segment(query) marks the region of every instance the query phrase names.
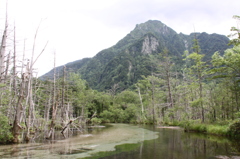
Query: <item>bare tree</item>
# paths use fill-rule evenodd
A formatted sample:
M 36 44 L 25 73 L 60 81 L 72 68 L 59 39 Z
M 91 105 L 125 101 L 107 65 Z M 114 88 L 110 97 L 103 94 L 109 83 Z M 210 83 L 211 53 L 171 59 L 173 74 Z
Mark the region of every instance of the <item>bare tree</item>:
M 50 128 L 48 135 L 46 138 L 49 139 L 54 139 L 54 132 L 55 122 L 57 111 L 57 104 L 58 106 L 57 98 L 59 98 L 55 95 L 57 94 L 56 91 L 56 65 L 55 67 L 56 63 L 56 54 L 54 51 L 54 76 L 53 83 L 52 98 L 52 117 L 51 121 Z
M 5 64 L 6 48 L 7 35 L 8 29 L 8 23 L 7 10 L 6 8 L 6 13 L 5 26 L 3 34 L 1 43 L 0 48 L 0 82 L 4 81 L 4 75 L 3 77 L 5 70 Z
M 65 87 L 65 79 L 66 67 L 64 64 L 63 71 L 62 86 L 62 90 L 61 95 L 62 95 L 61 99 L 62 97 L 61 102 L 61 115 L 62 125 L 64 125 L 64 120 L 67 118 L 64 119 L 64 115 L 66 113 L 67 115 L 68 112 L 65 111 L 64 101 Z M 66 115 L 65 116 L 66 117 Z
M 117 89 L 119 89 L 120 88 L 118 83 L 116 84 L 114 84 L 111 88 L 110 90 L 109 88 L 109 92 L 112 97 L 114 97 L 116 95 L 117 91 Z
M 14 50 L 13 79 L 13 92 L 18 92 L 15 90 L 19 90 L 19 92 L 14 94 L 18 94 L 18 99 L 16 105 L 15 111 L 15 115 L 13 127 L 14 142 L 19 142 L 18 137 L 20 129 L 20 124 L 23 116 L 21 115 L 24 115 L 25 119 L 24 118 L 27 131 L 25 139 L 27 141 L 31 140 L 30 139 L 30 131 L 34 124 L 35 114 L 34 112 L 35 108 L 33 97 L 33 87 L 32 89 L 33 81 L 33 68 L 34 64 L 42 53 L 43 53 L 48 43 L 48 41 L 46 44 L 43 49 L 35 60 L 34 59 L 36 40 L 40 24 L 36 31 L 34 38 L 32 52 L 31 60 L 27 62 L 26 68 L 25 66 L 23 60 L 24 62 L 24 54 L 23 57 L 22 66 L 20 89 L 15 88 L 17 87 L 16 80 L 17 75 L 16 68 L 16 47 L 15 26 L 14 29 Z M 23 104 L 24 99 L 25 100 L 25 104 L 23 106 Z M 25 67 L 25 71 L 23 71 L 24 66 Z M 26 110 L 28 110 L 27 115 L 26 114 Z M 13 100 L 15 99 L 13 96 Z M 25 47 L 24 50 L 25 52 Z M 13 104 L 15 103 L 14 101 Z
M 24 99 L 25 95 L 25 91 L 26 83 L 27 76 L 23 73 L 21 78 L 21 82 L 19 90 L 18 98 L 16 106 L 15 117 L 13 125 L 12 134 L 13 132 L 13 138 L 14 136 L 13 142 L 16 143 L 20 142 L 19 139 L 20 131 L 22 128 L 22 126 L 20 124 L 20 119 L 22 115 L 23 110 L 23 106 L 22 103 Z

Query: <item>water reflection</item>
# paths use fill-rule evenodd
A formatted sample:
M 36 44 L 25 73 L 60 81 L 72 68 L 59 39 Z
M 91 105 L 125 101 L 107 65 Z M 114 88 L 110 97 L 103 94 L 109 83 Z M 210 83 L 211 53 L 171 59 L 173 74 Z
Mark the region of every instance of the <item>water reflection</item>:
M 131 158 L 150 159 L 214 159 L 218 158 L 223 159 L 240 159 L 239 144 L 234 143 L 225 138 L 214 136 L 209 136 L 201 134 L 189 133 L 185 133 L 180 129 L 162 129 L 164 128 L 159 129 L 152 127 L 153 128 L 148 127 L 148 129 L 159 132 L 159 138 L 154 140 L 144 141 L 143 144 L 139 144 L 139 148 L 137 148 L 133 151 L 127 152 L 120 152 L 122 146 L 117 146 L 116 148 L 118 152 L 114 155 L 102 157 L 102 159 L 108 159 L 112 158 L 117 159 L 126 159 Z
M 59 140 L 45 140 L 41 142 L 35 143 L 13 145 L 8 145 L 0 146 L 0 158 L 15 158 L 19 159 L 24 158 L 62 158 L 66 159 L 77 158 L 92 158 L 113 159 L 111 158 L 120 159 L 163 159 L 209 159 L 213 158 L 236 159 L 240 159 L 240 148 L 239 142 L 233 142 L 227 139 L 214 136 L 209 136 L 202 134 L 188 133 L 184 133 L 182 129 L 175 129 L 157 128 L 153 126 L 136 126 L 125 124 L 114 124 L 106 127 L 94 128 L 89 128 L 89 130 L 64 140 L 60 133 Z
M 138 143 L 144 140 L 154 139 L 158 137 L 156 132 L 151 131 L 141 128 L 137 126 L 132 126 L 125 124 L 113 124 L 112 126 L 105 128 L 93 128 L 88 132 L 82 133 L 70 138 L 64 140 L 48 141 L 51 143 L 46 143 L 46 142 L 38 144 L 34 143 L 14 145 L 0 146 L 0 158 L 60 158 L 80 158 L 90 156 L 95 153 L 102 151 L 114 151 L 116 145 L 120 145 L 128 143 Z

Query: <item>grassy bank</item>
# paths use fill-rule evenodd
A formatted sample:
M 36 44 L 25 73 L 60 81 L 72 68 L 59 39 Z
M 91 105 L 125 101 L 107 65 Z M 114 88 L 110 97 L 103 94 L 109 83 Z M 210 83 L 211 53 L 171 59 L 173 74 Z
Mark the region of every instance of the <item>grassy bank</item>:
M 186 132 L 197 132 L 209 134 L 221 136 L 226 136 L 234 138 L 239 138 L 240 140 L 240 119 L 237 119 L 237 120 L 225 122 L 219 123 L 200 123 L 202 122 L 191 120 L 193 121 L 176 121 L 169 123 L 165 123 L 168 125 L 174 126 L 178 126 L 183 127 Z

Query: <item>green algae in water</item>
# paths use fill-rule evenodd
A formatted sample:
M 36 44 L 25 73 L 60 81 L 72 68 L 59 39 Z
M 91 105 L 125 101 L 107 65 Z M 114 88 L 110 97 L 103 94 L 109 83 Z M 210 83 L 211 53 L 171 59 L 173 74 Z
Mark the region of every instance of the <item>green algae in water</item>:
M 116 150 L 117 151 L 109 151 L 99 152 L 90 157 L 86 157 L 82 159 L 96 159 L 104 157 L 110 156 L 121 153 L 122 152 L 129 152 L 139 149 L 141 145 L 141 143 L 137 143 L 135 144 L 127 144 L 119 145 L 115 146 Z
M 97 158 L 108 159 L 117 158 L 121 159 L 134 158 L 148 159 L 163 158 L 172 158 L 185 159 L 190 158 L 199 159 L 220 158 L 218 157 L 233 158 L 240 157 L 239 142 L 235 143 L 231 141 L 226 141 L 226 139 L 212 139 L 211 137 L 194 133 L 186 133 L 181 129 L 173 129 L 157 128 L 153 126 L 145 125 L 139 126 L 141 127 L 125 124 L 113 124 L 104 128 L 94 128 L 87 132 L 82 133 L 76 136 L 63 140 L 46 140 L 45 143 L 35 143 L 11 145 L 4 145 L 0 146 L 0 158 L 15 158 L 19 159 L 26 158 L 49 158 L 53 159 L 56 158 L 60 159 L 85 158 Z
M 109 128 L 108 130 L 101 133 L 95 136 L 94 143 L 101 143 L 96 145 L 92 145 L 92 141 L 88 141 L 89 143 L 85 145 L 85 148 L 92 148 L 94 149 L 85 153 L 71 155 L 71 157 L 82 158 L 87 158 L 85 157 L 92 158 L 99 158 L 100 156 L 104 156 L 113 154 L 117 153 L 119 153 L 115 151 L 117 146 L 117 148 L 121 147 L 120 151 L 128 151 L 138 147 L 140 145 L 136 144 L 132 144 L 141 142 L 145 140 L 149 140 L 158 138 L 158 137 L 157 133 L 146 129 L 140 128 L 137 126 L 132 126 L 124 124 L 113 124 L 113 127 Z M 96 157 L 92 157 L 93 154 Z
M 141 142 L 145 140 L 149 140 L 158 138 L 157 133 L 149 130 L 126 124 L 110 124 L 113 126 L 105 128 L 101 128 L 99 131 L 94 131 L 90 134 L 81 134 L 64 140 L 60 140 L 53 143 L 45 144 L 47 143 L 33 144 L 28 144 L 10 145 L 7 147 L 1 146 L 0 149 L 7 149 L 9 150 L 0 155 L 0 158 L 15 158 L 19 159 L 24 158 L 63 158 L 65 159 L 90 157 L 94 154 L 101 152 L 112 151 L 113 153 L 116 149 L 116 145 L 120 145 L 137 143 Z

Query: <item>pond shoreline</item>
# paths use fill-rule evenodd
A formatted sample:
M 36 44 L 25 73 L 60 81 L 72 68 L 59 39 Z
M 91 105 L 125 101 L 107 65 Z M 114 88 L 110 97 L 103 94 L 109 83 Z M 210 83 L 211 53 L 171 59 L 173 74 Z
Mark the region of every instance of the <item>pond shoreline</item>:
M 174 127 L 178 127 L 178 126 L 184 129 L 185 132 L 194 132 L 206 134 L 211 135 L 223 136 L 228 138 L 238 140 L 240 141 L 240 119 L 236 119 L 230 123 L 223 124 L 219 124 L 211 123 L 212 124 L 206 123 L 201 123 L 192 121 L 184 122 L 177 122 L 174 124 L 165 124 L 169 127 L 174 126 Z
M 228 157 L 240 155 L 240 146 L 238 143 L 234 143 L 223 137 L 201 135 L 204 133 L 185 133 L 183 128 L 178 126 L 167 126 L 145 125 L 123 124 L 113 124 L 107 124 L 102 126 L 86 127 L 86 131 L 76 134 L 65 139 L 63 138 L 56 139 L 53 141 L 49 140 L 45 140 L 39 143 L 27 143 L 8 145 L 0 145 L 0 158 L 22 159 L 27 158 L 50 158 L 54 159 L 61 158 L 71 159 L 76 158 L 97 158 L 108 159 L 117 158 L 115 159 L 134 158 L 146 159 L 151 158 L 179 158 L 177 159 L 186 158 L 197 158 L 195 157 L 205 158 L 209 157 L 216 158 L 215 156 L 223 156 Z M 231 146 L 235 146 L 233 153 Z M 229 146 L 229 150 L 225 148 Z M 58 132 L 60 136 L 62 134 Z M 202 151 L 204 147 L 205 151 Z

